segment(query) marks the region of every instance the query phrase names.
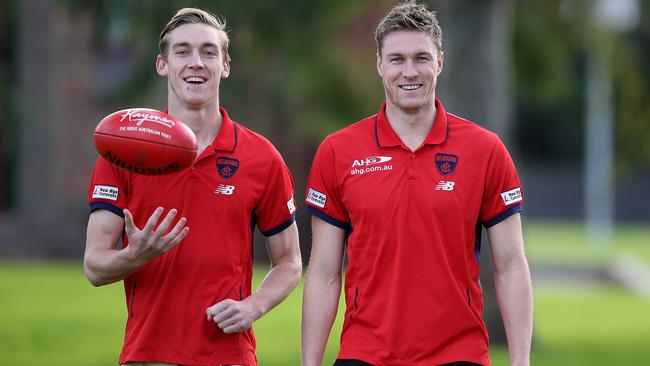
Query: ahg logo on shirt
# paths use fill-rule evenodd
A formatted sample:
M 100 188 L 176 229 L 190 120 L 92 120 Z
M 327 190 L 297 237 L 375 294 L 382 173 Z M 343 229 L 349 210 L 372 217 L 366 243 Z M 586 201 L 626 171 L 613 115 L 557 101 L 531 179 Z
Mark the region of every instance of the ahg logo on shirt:
M 392 160 L 392 157 L 384 156 L 371 156 L 366 158 L 353 161 L 352 168 L 358 167 L 362 167 L 371 165 L 380 164 Z

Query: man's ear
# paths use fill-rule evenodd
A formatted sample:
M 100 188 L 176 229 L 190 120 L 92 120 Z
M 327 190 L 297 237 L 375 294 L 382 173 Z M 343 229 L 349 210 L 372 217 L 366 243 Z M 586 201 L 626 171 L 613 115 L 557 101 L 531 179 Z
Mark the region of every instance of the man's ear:
M 158 55 L 156 59 L 156 69 L 157 73 L 161 76 L 168 76 L 167 63 L 167 62 L 162 55 Z
M 228 78 L 228 77 L 230 73 L 231 63 L 229 58 L 227 58 L 223 63 L 223 71 L 221 75 L 221 78 L 224 79 Z
M 376 65 L 378 74 L 383 78 L 383 75 L 381 69 L 382 60 L 381 59 L 381 55 L 378 53 L 376 54 L 377 58 L 377 63 Z

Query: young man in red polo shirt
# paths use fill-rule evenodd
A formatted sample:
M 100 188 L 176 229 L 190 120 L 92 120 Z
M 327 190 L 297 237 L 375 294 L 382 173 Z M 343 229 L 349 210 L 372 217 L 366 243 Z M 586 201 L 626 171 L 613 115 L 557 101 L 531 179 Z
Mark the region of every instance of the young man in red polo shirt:
M 312 253 L 304 291 L 302 337 L 302 366 L 320 365 L 330 330 L 336 315 L 341 288 L 341 269 L 344 247 L 348 257 L 345 284 L 346 310 L 337 365 L 427 366 L 438 365 L 490 365 L 487 332 L 482 319 L 482 292 L 479 282 L 479 249 L 481 226 L 487 227 L 495 266 L 496 291 L 507 334 L 512 365 L 528 365 L 532 328 L 532 297 L 528 264 L 524 255 L 520 216 L 522 194 L 516 170 L 507 150 L 496 135 L 469 121 L 447 113 L 435 95 L 436 80 L 443 67 L 441 30 L 434 14 L 422 6 L 411 1 L 395 6 L 377 27 L 377 69 L 383 81 L 386 98 L 378 113 L 332 134 L 321 144 L 314 159 L 308 183 L 306 200 L 312 215 Z
M 160 53 L 156 62 L 157 72 L 168 80 L 168 113 L 186 123 L 196 133 L 200 153 L 189 169 L 162 176 L 147 176 L 129 173 L 98 158 L 91 180 L 88 194 L 92 213 L 89 218 L 84 266 L 85 272 L 91 283 L 97 286 L 124 280 L 128 312 L 125 337 L 120 364 L 257 365 L 252 323 L 284 299 L 300 281 L 301 264 L 294 210 L 292 178 L 280 155 L 268 140 L 231 120 L 219 103 L 219 85 L 229 74 L 228 38 L 224 23 L 211 14 L 198 9 L 187 8 L 179 10 L 160 34 Z M 256 224 L 266 237 L 272 267 L 259 289 L 251 295 L 253 230 Z M 110 187 L 111 195 L 93 190 L 97 186 Z M 121 238 L 125 239 L 123 249 L 116 245 Z

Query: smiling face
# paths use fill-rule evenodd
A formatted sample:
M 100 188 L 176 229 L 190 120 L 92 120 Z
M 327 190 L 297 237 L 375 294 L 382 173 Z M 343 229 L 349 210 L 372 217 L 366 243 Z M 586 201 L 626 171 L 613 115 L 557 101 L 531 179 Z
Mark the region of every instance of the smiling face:
M 211 108 L 219 105 L 219 92 L 220 80 L 228 77 L 230 69 L 230 64 L 224 52 L 225 33 L 209 25 L 199 23 L 180 25 L 165 35 L 168 45 L 166 55 L 159 55 L 156 62 L 157 73 L 168 78 L 168 102 L 170 108 L 178 106 L 188 109 Z
M 435 90 L 438 76 L 442 70 L 443 64 L 443 54 L 438 50 L 429 34 L 421 31 L 400 31 L 389 32 L 383 40 L 381 52 L 377 59 L 377 68 L 380 76 L 382 77 L 386 95 L 387 108 L 396 109 L 411 114 L 427 108 L 434 108 Z

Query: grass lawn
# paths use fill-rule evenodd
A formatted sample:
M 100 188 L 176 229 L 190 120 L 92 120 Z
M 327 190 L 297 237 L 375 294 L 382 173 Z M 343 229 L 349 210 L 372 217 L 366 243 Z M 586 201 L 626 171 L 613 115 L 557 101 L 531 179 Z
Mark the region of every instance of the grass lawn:
M 47 365 L 56 366 L 116 365 L 122 341 L 125 312 L 122 284 L 116 284 L 95 289 L 85 280 L 80 263 L 43 263 L 2 261 L 0 265 L 0 358 L 3 364 L 17 366 Z M 608 286 L 576 286 L 535 283 L 535 335 L 533 351 L 533 365 L 599 365 L 646 364 L 650 358 L 650 302 L 621 289 Z M 300 306 L 302 291 L 301 284 L 286 301 L 255 324 L 260 365 L 299 365 Z M 581 231 L 576 225 L 527 224 L 526 235 L 531 261 L 535 262 L 536 254 L 545 261 L 556 256 L 583 256 L 594 251 L 585 249 L 579 240 Z M 628 228 L 629 232 L 617 233 L 617 243 L 610 249 L 609 256 L 622 250 L 650 260 L 650 229 Z M 331 365 L 336 355 L 340 323 L 340 316 L 332 334 L 323 365 Z M 506 349 L 494 346 L 491 353 L 494 365 L 508 365 Z M 256 283 L 265 274 L 265 268 L 259 267 L 256 271 Z M 608 255 L 597 252 L 594 256 L 599 260 Z
M 632 255 L 650 266 L 650 226 L 632 225 L 618 225 L 613 234 L 613 242 L 609 244 L 589 244 L 583 226 L 570 222 L 534 221 L 532 222 L 524 222 L 524 235 L 526 243 L 527 252 L 531 262 L 544 261 L 593 264 L 606 263 L 618 255 Z

